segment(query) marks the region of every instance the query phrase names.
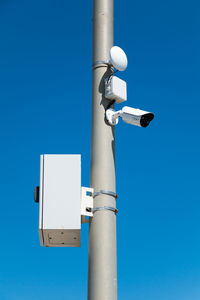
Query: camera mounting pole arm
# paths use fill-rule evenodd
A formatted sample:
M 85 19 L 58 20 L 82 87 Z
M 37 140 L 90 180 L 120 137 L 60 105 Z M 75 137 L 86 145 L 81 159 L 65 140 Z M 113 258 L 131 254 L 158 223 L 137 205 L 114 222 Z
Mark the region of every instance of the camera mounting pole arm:
M 89 241 L 89 258 L 88 281 L 88 300 L 117 300 L 117 266 L 116 243 L 116 198 L 111 194 L 99 193 L 101 190 L 110 191 L 114 194 L 116 193 L 115 172 L 115 128 L 107 123 L 105 116 L 105 111 L 111 101 L 105 98 L 104 83 L 106 78 L 110 77 L 112 70 L 108 67 L 109 57 L 109 52 L 113 45 L 113 0 L 93 0 L 93 73 L 92 96 L 92 123 L 91 146 L 91 166 L 90 185 L 94 190 L 96 196 L 94 199 L 94 217 L 90 218 Z M 104 207 L 108 207 L 114 210 L 98 209 Z
M 123 112 L 121 111 L 123 110 L 115 111 L 113 110 L 115 109 L 107 109 L 106 112 L 106 116 L 107 120 L 110 125 L 117 125 L 119 120 L 119 117 L 121 117 Z

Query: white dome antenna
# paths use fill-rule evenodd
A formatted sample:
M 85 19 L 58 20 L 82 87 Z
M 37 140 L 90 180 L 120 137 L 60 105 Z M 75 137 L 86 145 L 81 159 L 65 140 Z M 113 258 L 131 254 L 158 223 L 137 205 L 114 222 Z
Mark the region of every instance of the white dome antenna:
M 110 50 L 110 62 L 113 66 L 115 68 L 120 71 L 124 71 L 127 67 L 128 63 L 127 57 L 125 53 L 121 48 L 117 46 L 113 46 Z

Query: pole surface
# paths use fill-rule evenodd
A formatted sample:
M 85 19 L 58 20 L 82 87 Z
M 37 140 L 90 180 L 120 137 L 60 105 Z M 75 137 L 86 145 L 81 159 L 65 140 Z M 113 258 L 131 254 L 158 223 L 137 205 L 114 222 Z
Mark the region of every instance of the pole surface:
M 107 65 L 99 62 L 109 60 L 109 51 L 113 44 L 113 0 L 93 0 L 93 66 L 93 77 L 92 100 L 92 123 L 91 146 L 91 172 L 90 185 L 96 193 L 102 190 L 116 192 L 115 177 L 115 137 L 114 128 L 105 122 L 105 110 L 110 102 L 104 98 L 104 80 L 109 73 Z M 117 300 L 117 266 L 116 243 L 116 216 L 114 212 L 107 210 L 95 211 L 93 218 L 90 218 L 89 235 L 89 256 L 88 279 L 88 300 Z M 112 196 L 102 194 L 94 197 L 94 207 L 104 207 L 102 206 L 116 207 L 116 199 Z

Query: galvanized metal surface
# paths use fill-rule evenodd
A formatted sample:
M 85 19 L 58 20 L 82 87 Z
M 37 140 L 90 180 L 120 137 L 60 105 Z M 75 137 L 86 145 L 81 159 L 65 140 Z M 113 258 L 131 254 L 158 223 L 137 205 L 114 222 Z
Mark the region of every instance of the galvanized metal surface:
M 88 300 L 117 300 L 117 266 L 116 243 L 116 214 L 108 210 L 95 211 L 94 217 L 90 219 L 89 240 L 89 258 L 88 281 Z M 102 64 L 93 69 L 92 113 L 91 159 L 91 179 L 90 186 L 94 189 L 94 193 L 103 190 L 112 191 L 116 194 L 115 177 L 115 135 L 114 128 L 106 123 L 105 118 L 105 110 L 111 102 L 104 97 L 104 84 L 105 80 L 110 74 L 111 70 L 109 70 L 107 65 Z M 109 60 L 109 51 L 113 44 L 113 0 L 93 0 L 93 64 L 97 61 L 106 62 Z M 94 208 L 104 206 L 116 208 L 116 198 L 105 194 L 100 194 L 94 198 Z

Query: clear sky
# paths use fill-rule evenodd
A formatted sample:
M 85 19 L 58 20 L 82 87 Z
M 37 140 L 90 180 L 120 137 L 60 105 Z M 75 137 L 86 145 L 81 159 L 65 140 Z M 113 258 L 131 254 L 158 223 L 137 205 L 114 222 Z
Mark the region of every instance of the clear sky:
M 116 173 L 119 212 L 117 219 L 118 263 L 118 281 L 119 299 L 138 300 L 200 300 L 200 193 L 199 184 L 200 156 L 199 124 L 200 96 L 200 36 L 199 2 L 194 0 L 142 1 L 115 0 L 115 45 L 121 46 L 127 53 L 129 64 L 125 72 L 118 73 L 119 77 L 127 81 L 128 87 L 128 100 L 127 105 L 155 112 L 155 119 L 146 130 L 120 122 L 116 128 Z M 39 184 L 39 154 L 82 154 L 82 186 L 89 186 L 91 114 L 92 44 L 92 1 L 0 0 L 0 7 L 0 165 L 1 199 L 0 220 L 1 236 L 0 259 L 0 300 L 86 299 L 87 285 L 88 225 L 82 226 L 82 248 L 43 248 L 39 246 L 38 225 L 38 205 L 34 203 L 33 196 L 34 187 Z

